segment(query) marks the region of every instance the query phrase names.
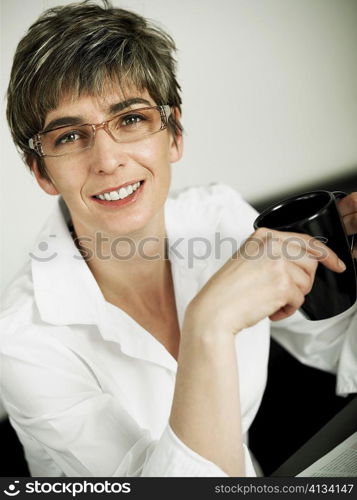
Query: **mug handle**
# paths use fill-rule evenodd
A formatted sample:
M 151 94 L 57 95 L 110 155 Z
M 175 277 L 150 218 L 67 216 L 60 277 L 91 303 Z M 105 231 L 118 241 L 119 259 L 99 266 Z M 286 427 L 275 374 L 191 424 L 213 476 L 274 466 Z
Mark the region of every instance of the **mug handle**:
M 334 191 L 332 192 L 336 199 L 341 199 L 347 196 L 348 194 L 342 191 Z M 350 244 L 351 253 L 352 253 L 354 245 L 354 239 L 356 235 L 347 235 L 348 240 Z

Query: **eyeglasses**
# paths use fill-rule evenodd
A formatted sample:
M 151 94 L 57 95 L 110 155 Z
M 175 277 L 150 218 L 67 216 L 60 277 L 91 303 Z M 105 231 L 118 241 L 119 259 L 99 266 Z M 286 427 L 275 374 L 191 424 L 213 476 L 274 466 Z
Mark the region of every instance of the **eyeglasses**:
M 103 128 L 114 141 L 118 143 L 128 143 L 137 141 L 167 128 L 171 110 L 169 105 L 156 106 L 133 109 L 119 114 L 99 124 L 66 125 L 50 130 L 39 132 L 28 141 L 29 147 L 35 151 L 40 157 L 57 157 L 79 152 L 93 147 L 97 130 Z

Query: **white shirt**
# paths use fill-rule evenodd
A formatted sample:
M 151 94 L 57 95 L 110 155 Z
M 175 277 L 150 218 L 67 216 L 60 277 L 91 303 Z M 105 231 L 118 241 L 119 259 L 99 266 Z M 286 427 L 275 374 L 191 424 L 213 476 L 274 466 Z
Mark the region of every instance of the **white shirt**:
M 76 248 L 68 228 L 69 215 L 61 198 L 38 238 L 30 260 L 7 290 L 0 322 L 0 370 L 1 396 L 12 423 L 24 447 L 32 476 L 226 476 L 218 466 L 200 456 L 180 441 L 168 424 L 174 389 L 177 363 L 164 346 L 125 312 L 105 300 L 92 274 Z M 251 232 L 256 212 L 232 189 L 222 184 L 206 187 L 195 187 L 179 192 L 168 199 L 165 206 L 165 217 L 177 310 L 181 326 L 187 305 L 209 278 L 233 253 L 232 241 L 238 247 Z M 355 308 L 329 321 L 308 322 L 298 313 L 292 318 L 281 322 L 275 337 L 302 361 L 336 373 L 340 394 L 357 391 L 357 376 L 356 319 Z M 266 382 L 270 324 L 266 318 L 253 327 L 240 332 L 235 337 L 239 373 L 243 434 L 247 433 L 260 404 Z M 248 452 L 244 445 L 247 475 L 255 475 Z

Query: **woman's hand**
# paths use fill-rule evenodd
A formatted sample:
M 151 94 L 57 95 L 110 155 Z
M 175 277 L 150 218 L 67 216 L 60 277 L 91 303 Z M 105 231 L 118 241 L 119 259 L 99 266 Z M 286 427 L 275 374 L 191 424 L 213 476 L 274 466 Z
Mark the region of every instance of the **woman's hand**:
M 338 207 L 344 223 L 347 234 L 350 235 L 357 234 L 357 192 L 353 192 L 342 199 L 338 202 Z M 357 258 L 357 237 L 355 237 L 353 252 L 352 254 L 354 258 Z
M 225 264 L 211 278 L 191 302 L 186 312 L 187 320 L 200 325 L 200 330 L 208 332 L 224 331 L 231 334 L 253 325 L 264 318 L 268 317 L 273 320 L 280 320 L 293 314 L 303 304 L 305 295 L 309 293 L 312 287 L 318 262 L 337 272 L 342 272 L 345 268 L 335 253 L 319 241 L 305 234 L 282 232 L 260 227 Z

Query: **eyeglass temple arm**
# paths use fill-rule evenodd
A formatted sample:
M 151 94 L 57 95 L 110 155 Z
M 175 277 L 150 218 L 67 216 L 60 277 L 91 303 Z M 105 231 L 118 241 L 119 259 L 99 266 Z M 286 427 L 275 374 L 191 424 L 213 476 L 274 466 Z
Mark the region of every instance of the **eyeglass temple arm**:
M 28 140 L 28 144 L 30 148 L 31 149 L 35 151 L 40 157 L 44 156 L 41 143 L 38 135 L 36 135 Z

